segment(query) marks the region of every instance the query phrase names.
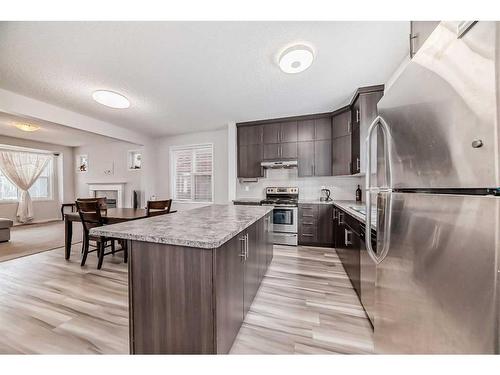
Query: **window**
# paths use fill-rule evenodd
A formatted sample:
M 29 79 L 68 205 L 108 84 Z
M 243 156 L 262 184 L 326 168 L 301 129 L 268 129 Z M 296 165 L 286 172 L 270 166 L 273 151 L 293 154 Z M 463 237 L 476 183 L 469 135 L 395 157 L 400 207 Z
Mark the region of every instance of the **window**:
M 181 147 L 175 147 L 171 149 L 171 176 L 173 196 L 174 200 L 198 202 L 213 202 L 213 146 L 209 144 L 207 145 L 201 145 Z
M 52 199 L 53 172 L 52 174 L 53 166 L 53 161 L 51 159 L 37 180 L 29 190 L 32 199 Z M 8 180 L 0 170 L 0 200 L 10 200 L 17 201 L 19 198 L 19 192 L 16 186 Z

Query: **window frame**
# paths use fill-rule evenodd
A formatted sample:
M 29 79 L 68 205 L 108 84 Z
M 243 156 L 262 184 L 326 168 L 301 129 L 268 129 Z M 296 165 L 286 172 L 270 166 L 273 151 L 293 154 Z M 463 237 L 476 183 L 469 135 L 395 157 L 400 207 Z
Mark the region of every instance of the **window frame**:
M 194 144 L 178 146 L 171 146 L 169 154 L 170 160 L 170 190 L 173 201 L 181 203 L 208 204 L 213 204 L 215 195 L 214 188 L 214 147 L 213 143 L 203 143 L 201 144 Z M 211 196 L 210 200 L 204 201 L 198 200 L 194 200 L 195 190 L 194 176 L 198 174 L 191 171 L 190 173 L 192 190 L 191 195 L 191 199 L 178 199 L 176 196 L 176 175 L 177 177 L 176 168 L 176 161 L 175 152 L 180 151 L 191 150 L 193 157 L 196 149 L 200 149 L 203 148 L 210 148 L 212 158 L 211 159 Z
M 50 168 L 49 175 L 47 176 L 48 186 L 48 197 L 35 197 L 31 196 L 32 201 L 40 201 L 38 202 L 47 201 L 54 201 L 54 186 L 56 183 L 55 169 L 54 167 L 55 159 L 56 158 L 52 157 L 48 165 L 46 166 Z M 19 190 L 16 186 L 17 195 L 17 199 L 4 199 L 0 196 L 0 204 L 8 204 L 19 203 Z M 8 150 L 14 152 L 18 150 Z M 19 151 L 22 152 L 31 152 L 29 151 Z M 32 152 L 35 153 L 37 152 Z

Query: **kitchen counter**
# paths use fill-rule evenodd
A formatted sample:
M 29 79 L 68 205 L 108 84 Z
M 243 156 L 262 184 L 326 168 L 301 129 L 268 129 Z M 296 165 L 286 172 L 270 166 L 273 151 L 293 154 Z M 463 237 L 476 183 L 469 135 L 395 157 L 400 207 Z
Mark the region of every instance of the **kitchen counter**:
M 266 215 L 273 208 L 268 206 L 238 206 L 227 204 L 229 205 L 211 205 L 186 211 L 116 224 L 91 229 L 90 234 L 129 240 L 208 249 L 217 248 Z
M 333 200 L 327 201 L 321 201 L 318 199 L 299 199 L 298 203 L 301 204 L 325 204 L 329 205 L 334 204 L 334 202 Z
M 261 199 L 253 198 L 241 198 L 233 200 L 233 203 L 236 205 L 260 205 Z
M 334 200 L 333 203 L 334 205 L 343 210 L 360 221 L 366 224 L 366 214 L 358 211 L 357 209 L 365 210 L 365 203 L 360 203 L 355 201 L 347 200 Z M 377 229 L 377 220 L 376 209 L 372 205 L 372 221 L 371 225 L 372 229 Z

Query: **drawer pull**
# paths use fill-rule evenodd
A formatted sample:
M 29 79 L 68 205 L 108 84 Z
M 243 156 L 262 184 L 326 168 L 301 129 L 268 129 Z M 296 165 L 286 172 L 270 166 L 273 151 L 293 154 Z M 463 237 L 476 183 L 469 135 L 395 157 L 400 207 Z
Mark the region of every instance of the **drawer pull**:
M 304 222 L 301 224 L 306 225 L 314 225 L 314 223 Z
M 312 234 L 302 234 L 302 236 L 310 237 L 314 237 L 313 236 Z

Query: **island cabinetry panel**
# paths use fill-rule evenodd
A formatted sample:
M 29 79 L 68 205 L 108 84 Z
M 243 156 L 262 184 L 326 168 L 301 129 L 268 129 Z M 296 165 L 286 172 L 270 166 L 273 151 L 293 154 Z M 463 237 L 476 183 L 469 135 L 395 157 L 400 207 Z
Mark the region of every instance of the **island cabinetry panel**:
M 213 277 L 212 273 L 213 251 L 195 248 L 136 241 L 132 241 L 130 248 L 129 273 L 129 283 L 131 338 L 131 352 L 135 354 L 176 354 L 213 353 L 215 349 L 213 323 Z
M 216 249 L 205 249 L 135 241 L 129 241 L 130 256 L 129 269 L 130 349 L 133 354 L 203 354 L 228 353 L 262 281 L 272 258 L 272 236 L 271 213 L 268 214 L 232 238 Z
M 244 318 L 244 278 L 245 264 L 243 260 L 244 256 L 244 233 L 241 233 L 220 247 L 217 251 L 215 259 L 215 265 L 216 275 L 216 313 L 217 345 L 217 351 L 221 353 L 228 353 L 233 342 L 237 335 Z

